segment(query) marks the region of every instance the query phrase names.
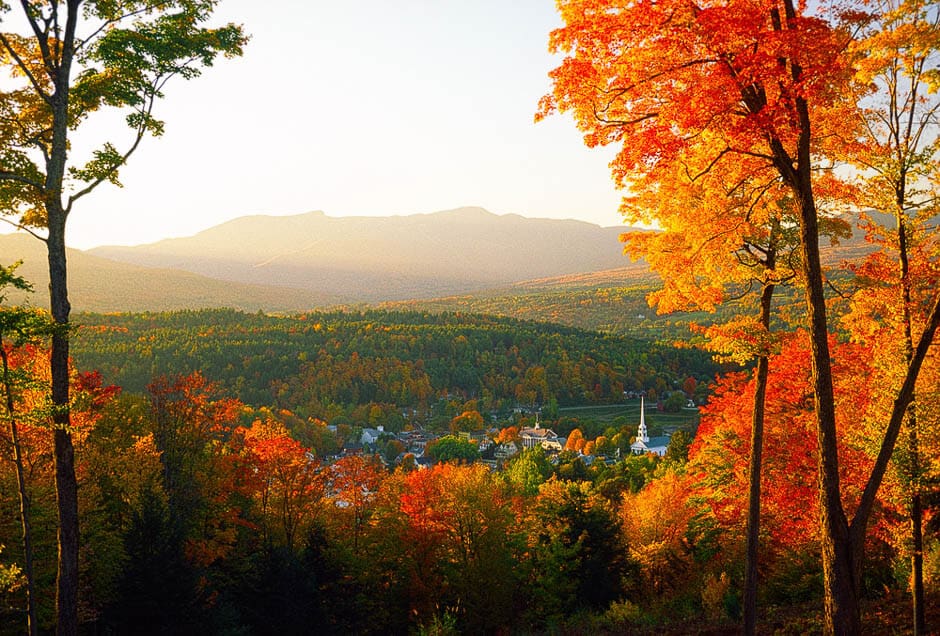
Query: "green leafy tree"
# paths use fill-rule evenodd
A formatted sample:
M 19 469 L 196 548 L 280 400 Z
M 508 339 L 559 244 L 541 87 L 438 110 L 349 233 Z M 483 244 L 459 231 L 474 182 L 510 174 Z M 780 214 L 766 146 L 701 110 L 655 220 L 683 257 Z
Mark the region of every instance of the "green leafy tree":
M 0 35 L 0 63 L 13 74 L 0 93 L 0 208 L 16 227 L 26 229 L 46 242 L 50 277 L 50 307 L 55 324 L 68 326 L 70 313 L 65 245 L 67 221 L 76 202 L 106 182 L 118 184 L 119 171 L 146 135 L 161 135 L 165 124 L 154 116 L 154 107 L 172 77 L 194 78 L 220 54 L 239 55 L 246 40 L 240 26 L 202 27 L 217 3 L 213 0 L 129 0 L 121 3 L 107 0 L 21 1 L 15 5 L 0 4 L 4 30 Z M 52 399 L 55 406 L 55 464 L 59 523 L 58 536 L 57 633 L 76 634 L 78 629 L 78 503 L 73 444 L 69 426 L 69 330 L 62 328 L 53 333 L 51 363 Z M 131 136 L 123 150 L 107 140 L 77 164 L 70 155 L 70 138 L 94 112 L 107 108 L 125 113 Z
M 472 442 L 453 436 L 448 435 L 428 444 L 426 453 L 438 462 L 449 462 L 453 461 L 457 462 L 468 463 L 476 461 L 479 457 L 479 451 L 477 446 Z
M 544 450 L 539 446 L 525 451 L 513 459 L 505 471 L 506 478 L 519 493 L 528 496 L 536 495 L 541 484 L 545 482 L 553 473 L 553 468 L 545 456 Z
M 597 609 L 603 608 L 624 595 L 623 580 L 634 569 L 620 538 L 620 530 L 616 514 L 608 501 L 595 492 L 589 482 L 568 482 L 552 479 L 542 485 L 528 520 L 531 525 L 529 536 L 530 548 L 537 577 L 537 594 L 546 601 L 540 611 L 549 607 L 565 616 L 584 608 Z
M 669 462 L 682 464 L 687 463 L 689 448 L 693 439 L 688 432 L 681 429 L 672 434 L 666 450 L 665 460 Z

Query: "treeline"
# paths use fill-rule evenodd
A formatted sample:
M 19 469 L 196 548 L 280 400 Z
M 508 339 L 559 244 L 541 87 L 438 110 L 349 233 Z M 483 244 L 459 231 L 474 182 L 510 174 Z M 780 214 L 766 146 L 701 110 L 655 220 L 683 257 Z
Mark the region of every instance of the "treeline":
M 107 381 L 140 393 L 151 379 L 161 375 L 200 372 L 246 403 L 287 408 L 304 417 L 327 419 L 349 414 L 362 405 L 383 404 L 387 410 L 405 408 L 426 411 L 440 399 L 477 400 L 481 411 L 507 411 L 516 405 L 537 406 L 553 401 L 562 406 L 621 402 L 624 391 L 656 390 L 659 394 L 680 386 L 689 376 L 705 384 L 713 379 L 718 369 L 707 353 L 561 326 L 487 316 L 380 311 L 315 313 L 282 318 L 223 309 L 144 314 L 80 315 L 72 351 L 78 367 L 99 369 Z

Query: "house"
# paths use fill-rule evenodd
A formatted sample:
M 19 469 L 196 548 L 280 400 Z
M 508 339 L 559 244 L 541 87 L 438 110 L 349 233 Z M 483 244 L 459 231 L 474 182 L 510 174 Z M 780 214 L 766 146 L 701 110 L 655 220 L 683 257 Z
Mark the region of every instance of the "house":
M 360 441 L 363 445 L 374 444 L 384 432 L 384 427 L 380 426 L 377 428 L 363 428 L 361 434 Z
M 496 447 L 494 454 L 495 459 L 499 461 L 503 461 L 514 456 L 519 453 L 519 449 L 514 442 L 503 442 Z
M 555 432 L 550 429 L 544 429 L 540 427 L 537 415 L 535 427 L 523 427 L 519 433 L 519 437 L 524 449 L 528 449 L 541 446 L 547 449 L 559 448 L 563 448 L 563 442 L 559 442 L 560 438 Z
M 661 456 L 665 455 L 670 440 L 670 436 L 664 436 L 649 438 L 645 420 L 645 399 L 641 396 L 641 405 L 640 420 L 637 437 L 631 446 L 631 452 L 636 455 L 642 455 L 648 453 L 652 453 Z

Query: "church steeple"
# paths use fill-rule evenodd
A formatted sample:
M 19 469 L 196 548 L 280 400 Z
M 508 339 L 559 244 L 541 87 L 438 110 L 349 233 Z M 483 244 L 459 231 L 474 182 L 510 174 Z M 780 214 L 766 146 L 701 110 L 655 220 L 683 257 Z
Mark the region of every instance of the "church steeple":
M 640 421 L 638 429 L 637 441 L 640 441 L 644 443 L 649 443 L 648 431 L 645 422 L 645 398 L 641 395 L 641 402 Z

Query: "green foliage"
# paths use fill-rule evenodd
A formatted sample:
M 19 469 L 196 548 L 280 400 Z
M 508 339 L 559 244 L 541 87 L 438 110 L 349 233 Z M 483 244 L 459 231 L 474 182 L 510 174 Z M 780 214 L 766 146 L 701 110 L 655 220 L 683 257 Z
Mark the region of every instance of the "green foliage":
M 688 459 L 689 448 L 692 442 L 692 438 L 690 434 L 683 430 L 678 430 L 672 436 L 666 450 L 665 461 L 672 463 L 684 464 Z
M 572 614 L 581 609 L 601 610 L 623 596 L 623 580 L 636 572 L 636 565 L 629 560 L 621 544 L 619 525 L 615 513 L 607 501 L 598 495 L 589 483 L 551 480 L 541 486 L 533 513 L 533 534 L 530 538 L 538 581 L 539 598 L 544 601 L 537 610 L 560 617 Z
M 712 378 L 717 368 L 706 353 L 691 349 L 679 349 L 569 328 L 493 317 L 441 314 L 380 312 L 348 313 L 316 313 L 290 317 L 274 317 L 220 309 L 188 312 L 78 316 L 77 321 L 84 325 L 73 339 L 72 353 L 82 367 L 100 369 L 107 379 L 132 391 L 142 391 L 151 378 L 163 374 L 201 372 L 247 403 L 288 409 L 302 416 L 331 420 L 339 415 L 353 416 L 358 406 L 379 404 L 388 419 L 400 406 L 418 409 L 425 417 L 439 402 L 442 407 L 456 399 L 458 409 L 469 399 L 477 398 L 480 412 L 495 410 L 507 413 L 512 405 L 541 399 L 561 405 L 621 403 L 624 389 L 671 384 L 689 376 Z M 456 409 L 442 424 L 442 429 L 461 411 Z M 368 422 L 368 413 L 357 419 Z
M 479 459 L 479 451 L 477 447 L 473 442 L 453 436 L 448 435 L 439 438 L 433 442 L 429 443 L 425 452 L 431 457 L 437 461 L 442 462 L 449 462 L 453 461 L 465 463 L 470 463 Z
M 663 407 L 666 412 L 675 413 L 680 412 L 685 407 L 688 400 L 684 393 L 678 391 L 674 391 L 663 401 Z
M 505 470 L 505 476 L 507 480 L 513 487 L 515 491 L 527 496 L 532 496 L 538 493 L 539 488 L 553 473 L 553 468 L 546 457 L 543 448 L 537 447 L 524 451 L 513 459 Z
M 0 565 L 0 594 L 7 594 L 13 591 L 22 584 L 22 571 L 15 563 L 8 565 Z M 0 552 L 1 554 L 4 546 L 0 545 Z

